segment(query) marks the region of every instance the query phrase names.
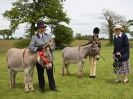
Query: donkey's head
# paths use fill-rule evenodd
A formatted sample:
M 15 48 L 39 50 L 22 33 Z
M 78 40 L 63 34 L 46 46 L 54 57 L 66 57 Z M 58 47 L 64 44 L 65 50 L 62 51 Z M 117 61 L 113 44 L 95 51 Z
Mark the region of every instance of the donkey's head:
M 43 49 L 42 51 L 38 52 L 38 62 L 42 65 L 40 66 L 44 66 L 42 67 L 48 69 L 52 68 L 52 55 L 50 50 L 48 46 L 47 48 Z
M 94 57 L 95 57 L 96 60 L 99 60 L 100 56 L 100 48 L 97 42 L 95 41 L 94 40 L 91 44 L 90 49 L 90 55 Z
M 46 43 L 43 47 L 43 50 L 39 52 L 38 53 L 38 61 L 43 67 L 47 69 L 52 68 L 53 63 L 52 62 L 52 53 L 50 49 L 50 48 L 53 44 L 54 42 L 50 40 L 50 41 Z

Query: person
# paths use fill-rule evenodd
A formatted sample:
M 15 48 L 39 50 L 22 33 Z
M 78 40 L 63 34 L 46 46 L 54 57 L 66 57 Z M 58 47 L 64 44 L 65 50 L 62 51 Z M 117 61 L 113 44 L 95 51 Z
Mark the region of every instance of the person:
M 29 50 L 35 52 L 41 51 L 45 45 L 46 44 L 50 41 L 52 42 L 52 39 L 50 34 L 45 33 L 46 28 L 46 24 L 45 26 L 44 21 L 41 20 L 37 22 L 37 28 L 36 26 L 37 32 L 34 36 L 33 36 L 29 46 Z M 37 61 L 36 66 L 38 75 L 39 87 L 41 92 L 44 92 L 45 84 L 44 73 L 44 69 Z M 46 69 L 47 74 L 49 83 L 49 88 L 54 91 L 57 91 L 54 78 L 53 73 L 53 61 L 52 63 L 52 68 L 48 69 Z M 52 46 L 52 43 L 51 44 Z
M 88 43 L 92 43 L 92 41 L 93 41 L 99 40 L 99 35 L 100 29 L 97 27 L 96 26 L 93 30 L 93 36 L 89 36 Z
M 94 41 L 96 41 L 98 45 L 98 47 L 102 48 L 101 47 L 101 44 L 99 39 L 99 35 L 100 29 L 97 27 L 96 26 L 93 30 L 93 36 L 89 36 L 88 44 L 89 42 L 89 44 L 93 42 Z M 90 71 L 90 78 L 96 78 L 96 63 L 97 61 L 93 56 L 89 55 Z
M 129 43 L 127 35 L 124 33 L 124 27 L 123 29 L 122 25 L 118 24 L 116 24 L 113 30 L 115 34 L 114 37 L 114 48 L 113 52 L 114 64 L 113 63 L 114 69 L 114 73 L 116 74 L 116 78 L 114 83 L 118 83 L 122 82 L 126 83 L 130 81 L 128 81 L 129 67 Z

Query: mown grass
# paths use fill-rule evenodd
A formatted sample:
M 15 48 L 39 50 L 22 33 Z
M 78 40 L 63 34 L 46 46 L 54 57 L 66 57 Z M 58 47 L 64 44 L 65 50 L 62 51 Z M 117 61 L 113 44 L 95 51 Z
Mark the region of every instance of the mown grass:
M 36 69 L 35 67 L 34 80 L 34 82 L 35 92 L 27 93 L 24 92 L 24 88 L 23 73 L 18 73 L 17 77 L 17 81 L 16 88 L 12 89 L 10 89 L 9 84 L 8 72 L 7 69 L 5 55 L 7 53 L 0 53 L 0 99 L 133 99 L 133 93 L 132 95 L 133 89 L 133 74 L 132 69 L 129 75 L 129 81 L 131 81 L 127 84 L 122 84 L 114 85 L 113 82 L 115 76 L 112 71 L 112 62 L 113 64 L 112 53 L 113 47 L 107 47 L 103 46 L 101 50 L 101 54 L 105 59 L 105 61 L 101 59 L 98 61 L 97 66 L 97 75 L 96 79 L 90 79 L 89 76 L 89 67 L 88 58 L 86 61 L 83 72 L 83 78 L 77 78 L 77 72 L 78 68 L 77 65 L 70 65 L 70 71 L 71 75 L 69 76 L 65 75 L 63 78 L 60 74 L 61 73 L 62 61 L 61 56 L 61 52 L 60 50 L 56 50 L 54 53 L 55 59 L 54 63 L 55 65 L 55 69 L 54 73 L 55 79 L 59 92 L 54 92 L 49 90 L 46 72 L 44 73 L 46 81 L 45 93 L 41 93 L 38 88 L 38 83 Z M 133 62 L 133 57 L 132 54 L 130 58 L 131 66 L 132 68 Z M 131 53 L 133 53 L 133 51 L 131 48 Z

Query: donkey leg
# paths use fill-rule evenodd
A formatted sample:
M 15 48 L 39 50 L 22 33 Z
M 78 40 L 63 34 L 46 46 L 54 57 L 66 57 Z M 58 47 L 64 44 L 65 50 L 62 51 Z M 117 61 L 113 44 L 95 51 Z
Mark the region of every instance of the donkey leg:
M 81 70 L 80 68 L 81 72 L 81 77 L 83 77 L 83 71 L 84 61 L 82 61 L 81 64 Z
M 33 78 L 34 68 L 32 68 L 29 73 L 29 89 L 32 91 L 34 91 L 33 82 Z
M 10 83 L 10 87 L 13 88 L 14 88 L 13 83 L 13 70 L 9 70 Z
M 63 77 L 65 73 L 66 63 L 65 59 L 63 57 L 62 64 L 63 62 L 62 71 L 62 75 Z
M 62 76 L 64 76 L 64 72 L 65 66 L 65 62 L 63 60 L 62 72 Z
M 68 75 L 70 76 L 69 67 L 69 63 L 66 63 L 65 66 L 67 74 Z
M 26 93 L 29 92 L 29 73 L 28 75 L 29 72 L 27 68 L 24 70 L 24 77 L 25 87 L 25 91 Z
M 13 77 L 12 81 L 13 79 L 13 87 L 15 87 L 16 83 L 16 76 L 17 72 L 13 70 L 13 75 L 12 73 Z
M 82 73 L 83 69 L 83 65 L 82 62 L 78 62 L 79 69 L 78 72 L 78 77 L 81 78 L 82 78 L 82 74 L 83 75 Z

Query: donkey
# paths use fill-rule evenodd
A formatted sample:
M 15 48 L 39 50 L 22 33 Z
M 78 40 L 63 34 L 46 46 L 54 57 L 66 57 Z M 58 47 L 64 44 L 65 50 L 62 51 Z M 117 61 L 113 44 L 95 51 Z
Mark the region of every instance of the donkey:
M 43 63 L 45 62 L 40 62 L 41 60 L 42 59 L 37 57 L 39 57 L 37 53 L 33 52 L 32 52 L 28 49 L 27 48 L 21 49 L 16 48 L 12 48 L 8 50 L 7 55 L 7 63 L 10 79 L 10 87 L 13 88 L 15 87 L 16 81 L 16 76 L 17 72 L 22 71 L 24 72 L 24 76 L 25 88 L 25 92 L 34 91 L 33 82 L 33 78 L 34 68 L 37 61 L 39 61 L 42 65 L 44 68 L 48 68 L 48 66 L 45 66 L 47 65 Z M 47 57 L 52 56 L 50 55 Z M 48 50 L 50 49 L 45 50 L 47 51 Z M 50 53 L 49 54 L 49 50 L 48 53 L 49 55 Z M 49 59 L 51 59 L 50 57 Z M 49 67 L 50 69 L 50 66 Z
M 89 43 L 81 46 L 73 47 L 65 47 L 62 51 L 63 66 L 62 69 L 62 75 L 64 75 L 64 69 L 66 68 L 67 73 L 69 76 L 69 72 L 68 65 L 71 63 L 78 63 L 79 68 L 78 72 L 78 76 L 81 77 L 82 77 L 83 66 L 84 62 L 87 57 L 87 56 L 91 55 L 92 56 L 97 60 L 100 58 L 99 55 L 99 50 L 100 50 L 97 44 L 95 43 L 97 42 L 94 42 L 90 44 Z

